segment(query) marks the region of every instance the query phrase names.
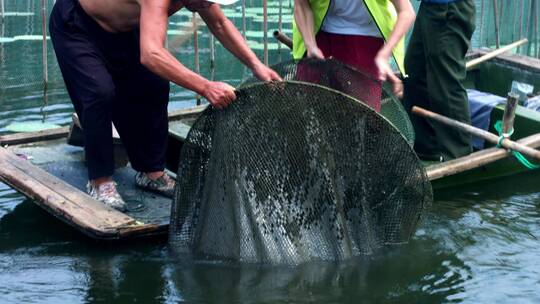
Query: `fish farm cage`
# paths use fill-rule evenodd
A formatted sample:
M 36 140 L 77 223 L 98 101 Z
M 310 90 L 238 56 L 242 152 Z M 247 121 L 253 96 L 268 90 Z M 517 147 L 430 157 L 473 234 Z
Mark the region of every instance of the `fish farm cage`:
M 48 17 L 54 4 L 55 0 L 0 0 L 0 106 L 2 110 L 14 111 L 28 100 L 40 100 L 45 112 L 52 111 L 59 95 L 66 96 L 63 82 L 48 34 Z M 210 33 L 196 13 L 184 9 L 169 18 L 167 47 L 183 64 L 210 79 L 217 79 L 237 85 L 250 76 L 250 72 L 228 53 Z M 476 31 L 473 38 L 472 48 L 486 47 L 497 48 L 526 37 L 530 42 L 513 51 L 536 58 L 540 56 L 539 32 L 538 17 L 540 13 L 540 4 L 535 0 L 476 0 Z M 272 64 L 291 59 L 290 50 L 272 37 L 272 33 L 277 29 L 287 35 L 292 36 L 293 8 L 294 0 L 242 0 L 233 5 L 221 7 L 225 14 L 235 24 L 250 46 L 265 64 Z M 171 86 L 171 101 L 180 100 L 188 100 L 192 103 L 200 103 L 199 98 L 193 93 L 176 86 Z M 11 104 L 5 105 L 4 100 L 20 100 L 17 105 Z M 411 1 L 417 9 L 419 1 Z M 7 132 L 0 125 L 0 133 Z

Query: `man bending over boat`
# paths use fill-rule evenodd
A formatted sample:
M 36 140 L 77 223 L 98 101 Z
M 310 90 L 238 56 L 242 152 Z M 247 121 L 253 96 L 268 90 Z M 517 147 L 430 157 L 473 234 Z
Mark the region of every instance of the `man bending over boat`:
M 236 98 L 233 87 L 225 83 L 210 81 L 186 68 L 164 48 L 168 21 L 168 17 L 185 6 L 192 11 L 196 10 L 222 44 L 252 70 L 254 75 L 264 81 L 278 80 L 280 76 L 260 62 L 249 48 L 236 28 L 224 15 L 218 5 L 202 0 L 57 0 L 53 9 L 50 21 L 50 31 L 53 44 L 62 74 L 73 105 L 81 120 L 84 135 L 86 159 L 89 174 L 88 193 L 96 199 L 119 210 L 124 210 L 126 205 L 117 191 L 112 178 L 114 167 L 111 121 L 115 124 L 129 157 L 131 165 L 137 172 L 136 186 L 172 197 L 175 182 L 164 171 L 166 143 L 168 134 L 167 106 L 169 95 L 169 81 L 200 94 L 218 109 L 224 108 Z

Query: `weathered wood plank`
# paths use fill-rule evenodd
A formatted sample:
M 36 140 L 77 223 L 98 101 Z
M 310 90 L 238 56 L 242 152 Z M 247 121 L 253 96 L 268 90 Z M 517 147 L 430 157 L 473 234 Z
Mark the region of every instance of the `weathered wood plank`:
M 209 105 L 201 105 L 199 106 L 191 107 L 189 108 L 171 111 L 169 112 L 168 116 L 169 120 L 175 120 L 182 119 L 195 118 L 199 116 L 208 106 Z
M 34 132 L 22 133 L 18 133 L 0 136 L 0 146 L 21 144 L 39 141 L 52 140 L 62 138 L 67 136 L 69 132 L 69 127 L 62 127 L 42 131 Z
M 509 157 L 511 152 L 505 149 L 498 148 L 494 147 L 476 152 L 464 157 L 463 157 L 439 164 L 433 165 L 426 168 L 427 176 L 431 181 L 480 167 L 504 158 Z M 535 134 L 517 141 L 518 143 L 534 148 L 540 148 L 540 134 Z
M 41 206 L 49 210 L 61 219 L 87 233 L 104 236 L 113 237 L 118 233 L 118 229 L 124 228 L 138 224 L 134 219 L 124 214 L 98 202 L 83 192 L 73 187 L 52 175 L 22 159 L 5 149 L 0 147 L 0 179 L 24 194 L 33 199 Z
M 0 146 L 22 144 L 36 142 L 41 141 L 52 140 L 67 137 L 69 133 L 69 127 L 62 127 L 43 131 L 23 133 L 18 133 L 0 136 Z M 169 120 L 189 119 L 198 117 L 201 112 L 205 110 L 208 105 L 203 105 L 169 112 Z

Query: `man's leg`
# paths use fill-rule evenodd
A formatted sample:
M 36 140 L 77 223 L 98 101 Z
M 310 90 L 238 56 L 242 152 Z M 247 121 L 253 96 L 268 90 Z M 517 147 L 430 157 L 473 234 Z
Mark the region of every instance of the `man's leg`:
M 438 113 L 456 120 L 470 124 L 470 113 L 467 94 L 463 85 L 466 75 L 465 56 L 470 44 L 470 40 L 474 30 L 475 9 L 473 0 L 464 0 L 446 5 L 427 5 L 426 8 L 430 8 L 425 26 L 435 33 L 432 39 L 426 39 L 427 61 L 427 84 L 431 110 Z M 461 157 L 472 152 L 471 143 L 471 135 L 465 132 L 450 128 L 440 123 L 432 122 L 432 126 L 435 131 L 438 142 L 438 149 L 445 160 Z
M 404 98 L 403 103 L 408 112 L 415 131 L 415 141 L 414 148 L 421 158 L 436 160 L 440 159 L 436 135 L 430 121 L 414 114 L 410 113 L 410 109 L 415 105 L 428 109 L 431 108 L 431 104 L 427 88 L 426 54 L 424 40 L 433 33 L 424 25 L 426 17 L 425 4 L 421 4 L 410 40 L 408 46 L 405 59 L 405 69 L 409 77 L 404 80 Z
M 163 172 L 165 165 L 166 146 L 168 137 L 168 117 L 167 109 L 169 94 L 169 83 L 151 72 L 139 63 L 135 64 L 123 75 L 116 78 L 118 98 L 119 102 L 115 106 L 113 119 L 129 157 L 132 167 L 139 172 L 154 173 Z
M 50 21 L 50 32 L 57 59 L 70 97 L 80 118 L 83 129 L 85 144 L 85 150 L 89 179 L 94 180 L 102 178 L 108 178 L 113 174 L 114 168 L 112 145 L 112 134 L 111 121 L 112 105 L 115 94 L 115 87 L 111 77 L 105 66 L 101 53 L 97 47 L 92 41 L 92 37 L 77 22 L 77 9 L 74 1 L 61 0 L 56 2 Z

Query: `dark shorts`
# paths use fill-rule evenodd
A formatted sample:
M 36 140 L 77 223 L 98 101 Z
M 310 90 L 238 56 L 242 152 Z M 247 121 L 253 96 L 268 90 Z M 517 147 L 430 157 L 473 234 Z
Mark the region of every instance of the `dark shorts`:
M 145 172 L 163 170 L 168 132 L 167 107 L 169 92 L 169 82 L 152 73 L 140 63 L 139 30 L 120 33 L 110 33 L 101 28 L 82 8 L 77 0 L 57 0 L 51 15 L 49 28 L 57 59 L 69 94 L 82 125 L 84 134 L 86 158 L 90 179 L 112 175 L 114 168 L 111 121 L 113 122 L 127 151 L 132 167 L 138 171 Z

